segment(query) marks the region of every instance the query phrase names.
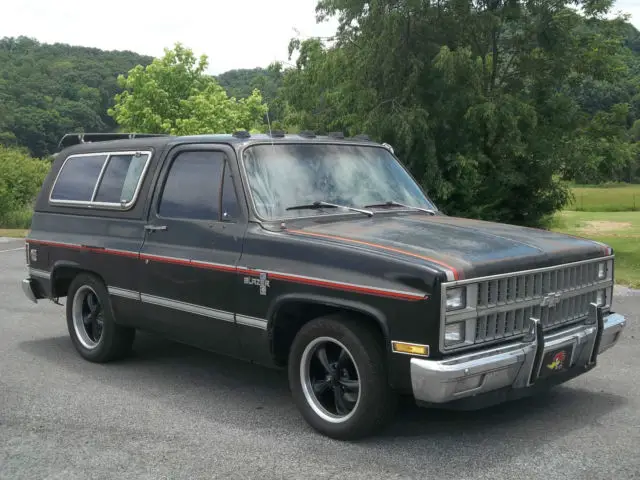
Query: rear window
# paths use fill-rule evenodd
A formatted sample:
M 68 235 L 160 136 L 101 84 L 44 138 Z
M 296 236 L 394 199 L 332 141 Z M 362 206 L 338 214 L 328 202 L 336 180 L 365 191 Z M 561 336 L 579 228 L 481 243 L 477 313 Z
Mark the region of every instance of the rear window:
M 68 157 L 60 171 L 52 189 L 50 199 L 51 203 L 72 204 L 82 204 L 108 207 L 115 206 L 122 208 L 128 208 L 134 203 L 150 157 L 150 152 L 110 152 L 104 153 L 73 155 Z

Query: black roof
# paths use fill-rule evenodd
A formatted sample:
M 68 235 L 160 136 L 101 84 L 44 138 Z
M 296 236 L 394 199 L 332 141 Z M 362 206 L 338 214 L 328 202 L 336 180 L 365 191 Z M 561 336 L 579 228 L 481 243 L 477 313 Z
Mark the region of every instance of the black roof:
M 371 145 L 380 145 L 365 135 L 357 135 L 353 137 L 347 137 L 341 134 L 316 135 L 312 132 L 301 132 L 297 134 L 286 134 L 282 132 L 272 132 L 272 134 L 249 134 L 245 132 L 237 132 L 233 134 L 210 134 L 179 136 L 156 134 L 67 134 L 61 140 L 59 145 L 68 154 L 74 153 L 92 152 L 100 150 L 115 150 L 153 148 L 157 149 L 169 145 L 177 145 L 185 143 L 224 143 L 237 147 L 258 143 L 353 143 Z

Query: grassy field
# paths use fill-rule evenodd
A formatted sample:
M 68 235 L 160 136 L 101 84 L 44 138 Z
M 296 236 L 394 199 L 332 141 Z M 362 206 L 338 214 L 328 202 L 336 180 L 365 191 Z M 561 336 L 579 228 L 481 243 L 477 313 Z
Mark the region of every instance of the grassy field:
M 23 238 L 27 234 L 28 230 L 25 230 L 21 228 L 0 228 L 0 237 Z
M 616 256 L 615 278 L 617 283 L 640 289 L 640 212 L 594 212 L 572 211 L 566 210 L 556 215 L 550 228 L 555 231 L 567 233 L 603 242 L 611 246 Z
M 607 212 L 640 211 L 640 184 L 614 184 L 609 186 L 583 186 L 581 185 L 571 188 L 575 198 L 571 204 L 567 206 L 567 210 L 578 211 Z

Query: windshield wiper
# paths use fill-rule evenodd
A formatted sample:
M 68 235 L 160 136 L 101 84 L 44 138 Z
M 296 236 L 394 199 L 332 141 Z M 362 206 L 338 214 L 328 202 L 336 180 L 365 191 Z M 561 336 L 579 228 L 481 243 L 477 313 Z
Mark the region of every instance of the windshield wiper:
M 428 213 L 432 215 L 436 215 L 434 210 L 418 207 L 408 205 L 393 201 L 388 201 L 384 203 L 374 204 L 365 205 L 365 208 L 388 207 L 393 206 L 402 207 L 410 209 L 422 211 Z
M 286 208 L 286 210 L 313 209 L 317 209 L 325 207 L 338 208 L 343 208 L 365 214 L 370 217 L 374 215 L 374 212 L 367 210 L 357 208 L 353 207 L 336 204 L 331 203 L 322 201 L 316 201 L 310 204 L 306 204 L 298 205 Z

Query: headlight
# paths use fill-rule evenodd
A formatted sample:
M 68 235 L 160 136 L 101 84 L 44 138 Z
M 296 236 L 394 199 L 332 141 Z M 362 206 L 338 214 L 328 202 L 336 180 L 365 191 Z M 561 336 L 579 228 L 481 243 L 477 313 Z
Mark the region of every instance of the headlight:
M 446 325 L 445 330 L 445 345 L 448 346 L 463 342 L 464 342 L 465 338 L 465 322 L 457 322 L 452 324 Z
M 465 287 L 457 287 L 459 288 L 448 289 L 446 292 L 446 307 L 447 311 L 456 310 L 466 307 L 466 291 Z
M 598 268 L 597 275 L 598 280 L 601 280 L 605 278 L 606 274 L 606 262 L 602 262 L 598 264 Z
M 597 291 L 596 300 L 596 304 L 600 306 L 604 306 L 606 303 L 606 289 L 602 289 Z

